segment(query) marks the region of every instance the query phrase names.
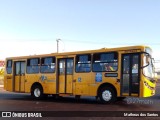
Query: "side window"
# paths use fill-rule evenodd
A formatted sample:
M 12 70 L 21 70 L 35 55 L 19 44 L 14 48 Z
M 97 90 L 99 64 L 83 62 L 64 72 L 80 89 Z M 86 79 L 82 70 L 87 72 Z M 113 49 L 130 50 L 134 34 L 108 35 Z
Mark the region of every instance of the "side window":
M 130 57 L 126 55 L 125 57 L 124 55 L 123 62 L 123 74 L 129 74 L 129 70 L 130 62 Z
M 9 60 L 8 59 L 6 68 L 7 74 L 11 74 L 12 72 L 12 60 Z
M 71 74 L 69 75 L 73 74 L 73 59 L 67 59 L 67 73 L 68 75 Z
M 48 57 L 46 58 L 42 58 L 41 61 L 41 68 L 40 69 L 41 73 L 51 73 L 55 72 L 55 57 Z
M 85 55 L 77 55 L 76 58 L 76 72 L 90 72 L 91 70 L 91 55 L 89 54 Z
M 115 53 L 97 53 L 93 55 L 93 71 L 96 72 L 111 72 L 115 71 L 114 72 L 118 70 L 118 53 L 114 52 Z
M 38 58 L 34 58 L 32 59 L 28 59 L 27 62 L 27 73 L 30 74 L 35 73 L 39 73 L 39 69 L 40 59 Z
M 132 74 L 138 74 L 139 60 L 139 56 L 138 55 L 134 55 L 133 57 L 132 64 Z

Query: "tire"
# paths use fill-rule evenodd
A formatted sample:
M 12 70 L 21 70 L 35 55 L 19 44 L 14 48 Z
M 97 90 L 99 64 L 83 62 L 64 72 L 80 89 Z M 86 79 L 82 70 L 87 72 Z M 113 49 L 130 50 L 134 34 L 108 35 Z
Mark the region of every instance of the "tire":
M 108 103 L 112 103 L 116 101 L 117 99 L 116 93 L 114 89 L 110 87 L 102 87 L 99 92 L 99 95 L 98 95 L 100 99 L 101 103 L 105 104 Z
M 42 99 L 44 96 L 42 87 L 38 85 L 37 85 L 33 87 L 31 92 L 31 96 L 36 99 Z

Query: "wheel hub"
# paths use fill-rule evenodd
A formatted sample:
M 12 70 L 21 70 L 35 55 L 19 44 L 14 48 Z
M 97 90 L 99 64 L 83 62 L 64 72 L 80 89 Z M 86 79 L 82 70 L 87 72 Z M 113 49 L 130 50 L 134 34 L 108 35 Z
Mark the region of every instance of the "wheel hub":
M 34 96 L 38 98 L 39 96 L 40 98 L 40 93 L 41 93 L 39 88 L 36 88 L 34 91 Z
M 106 90 L 102 92 L 102 96 L 103 100 L 108 101 L 112 98 L 112 93 L 108 90 Z

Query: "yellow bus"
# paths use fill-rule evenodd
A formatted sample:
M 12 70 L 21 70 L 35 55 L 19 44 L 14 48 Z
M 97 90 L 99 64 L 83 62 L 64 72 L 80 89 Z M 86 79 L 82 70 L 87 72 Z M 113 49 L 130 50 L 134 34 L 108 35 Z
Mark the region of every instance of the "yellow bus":
M 15 57 L 6 58 L 5 76 L 4 81 L 4 86 L 5 90 L 13 92 L 30 93 L 33 97 L 38 99 L 43 97 L 47 95 L 68 96 L 73 96 L 77 97 L 84 96 L 94 96 L 98 99 L 103 103 L 108 103 L 115 102 L 119 98 L 130 96 L 139 97 L 146 97 L 153 96 L 155 93 L 156 81 L 154 71 L 153 61 L 152 56 L 152 51 L 150 47 L 144 46 L 127 46 L 129 47 L 109 48 L 105 48 L 94 50 L 81 51 L 60 53 L 55 53 L 29 56 Z

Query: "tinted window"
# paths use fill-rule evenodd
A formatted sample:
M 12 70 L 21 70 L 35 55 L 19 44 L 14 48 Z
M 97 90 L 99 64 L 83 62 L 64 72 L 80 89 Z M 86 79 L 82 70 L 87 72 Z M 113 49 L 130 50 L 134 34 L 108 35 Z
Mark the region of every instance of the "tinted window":
M 90 72 L 91 70 L 91 55 L 89 54 L 85 55 L 77 55 L 76 58 L 76 72 Z
M 28 59 L 27 62 L 27 73 L 31 74 L 34 73 L 39 73 L 39 69 L 40 59 L 39 58 L 36 58 L 32 59 Z
M 6 68 L 7 74 L 11 74 L 12 72 L 12 60 L 8 60 L 7 63 L 7 67 Z
M 67 59 L 67 74 L 73 74 L 73 59 Z
M 41 72 L 44 73 L 51 73 L 55 72 L 55 57 L 48 57 L 46 58 L 42 58 L 41 61 Z
M 102 71 L 107 72 L 107 71 L 109 72 L 113 71 L 117 71 L 118 67 L 118 55 L 115 51 L 114 53 L 97 53 L 93 55 L 93 71 L 98 72 L 104 72 Z
M 36 65 L 40 64 L 39 63 L 39 59 L 30 59 L 30 64 L 31 66 Z
M 21 62 L 16 62 L 16 75 L 20 75 L 21 74 L 20 63 Z

